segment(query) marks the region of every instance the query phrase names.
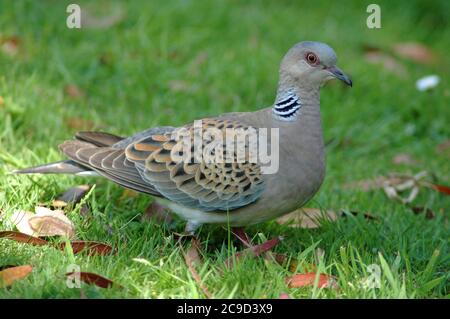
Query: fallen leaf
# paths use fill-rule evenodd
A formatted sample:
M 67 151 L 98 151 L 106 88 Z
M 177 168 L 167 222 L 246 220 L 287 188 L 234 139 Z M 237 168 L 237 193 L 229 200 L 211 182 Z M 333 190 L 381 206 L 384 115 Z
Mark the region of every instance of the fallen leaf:
M 251 242 L 251 240 L 243 228 L 237 227 L 239 228 L 233 228 L 232 231 L 233 235 L 240 240 L 243 245 L 249 248 L 250 247 L 252 247 Z
M 156 202 L 152 202 L 147 208 L 145 212 L 142 217 L 142 220 L 153 220 L 161 224 L 170 224 L 173 220 L 172 216 L 169 211 L 167 207 Z
M 1 108 L 4 104 L 4 99 L 1 95 L 0 97 L 0 106 Z
M 2 51 L 7 55 L 11 56 L 12 57 L 16 56 L 19 50 L 20 42 L 21 42 L 19 38 L 15 36 L 12 36 L 8 37 L 4 37 L 0 38 L 0 42 Z
M 0 288 L 3 288 L 11 286 L 15 281 L 21 280 L 28 276 L 32 271 L 33 269 L 31 265 L 23 265 L 21 266 L 11 267 L 0 271 Z
M 36 236 L 35 231 L 30 227 L 29 222 L 29 218 L 30 218 L 36 215 L 34 213 L 22 210 L 18 210 L 14 211 L 9 220 L 20 232 L 31 236 Z
M 84 251 L 90 256 L 100 255 L 102 256 L 117 253 L 110 245 L 104 243 L 92 241 L 72 241 L 71 244 L 74 254 L 77 254 Z M 36 237 L 31 236 L 23 233 L 12 231 L 0 231 L 0 238 L 9 239 L 18 242 L 29 244 L 36 246 L 40 246 L 49 245 L 50 243 L 43 239 Z M 51 246 L 60 250 L 65 250 L 65 242 L 60 243 Z
M 20 232 L 12 231 L 0 231 L 0 238 L 3 238 L 12 240 L 18 242 L 30 244 L 36 246 L 43 246 L 49 244 L 46 240 L 31 236 Z
M 393 159 L 392 160 L 394 164 L 399 165 L 417 165 L 418 163 L 418 161 L 413 158 L 408 154 L 404 153 L 400 153 L 400 154 L 395 155 Z
M 362 45 L 362 48 L 365 53 L 376 52 L 380 52 L 382 51 L 381 48 L 380 48 L 376 46 L 371 44 L 366 43 Z
M 89 256 L 99 255 L 103 256 L 115 253 L 115 250 L 109 245 L 104 243 L 92 241 L 74 241 L 70 242 L 74 254 L 77 254 L 84 251 L 85 253 L 86 251 Z M 64 250 L 65 246 L 65 242 L 59 244 L 57 248 Z
M 437 59 L 434 53 L 424 45 L 420 43 L 414 42 L 406 42 L 404 43 L 398 43 L 393 46 L 393 51 L 398 55 L 405 58 L 424 64 L 428 64 L 432 63 Z
M 316 208 L 301 208 L 296 210 L 277 219 L 277 223 L 282 224 L 287 224 L 291 227 L 306 228 L 315 228 L 320 227 L 320 223 L 321 219 L 327 219 L 332 221 L 336 220 L 338 216 L 335 212 L 330 210 L 326 211 L 321 210 Z
M 117 287 L 121 287 L 120 286 L 116 284 L 111 280 L 97 274 L 89 272 L 70 272 L 65 274 L 67 277 L 78 278 L 82 281 L 86 283 L 91 285 L 95 285 L 101 288 L 111 288 L 113 285 Z
M 386 70 L 395 74 L 399 76 L 405 77 L 407 75 L 407 71 L 405 67 L 401 64 L 393 57 L 387 54 L 380 51 L 370 51 L 365 54 L 365 58 L 369 63 L 374 64 L 380 65 Z
M 85 93 L 81 88 L 74 84 L 66 84 L 64 87 L 64 93 L 68 96 L 74 98 L 81 98 L 85 97 L 86 94 Z
M 432 184 L 431 183 L 429 184 L 431 188 L 436 190 L 440 192 L 445 194 L 450 195 L 450 187 L 442 185 Z
M 234 256 L 232 256 L 225 261 L 225 267 L 230 268 L 233 264 L 234 261 L 238 261 L 246 257 L 257 257 L 264 253 L 269 251 L 279 243 L 283 238 L 281 237 L 275 237 L 275 238 L 268 240 L 265 242 L 261 244 L 254 246 L 252 246 L 236 253 Z
M 75 235 L 75 227 L 73 223 L 65 216 L 63 211 L 59 210 L 51 210 L 45 207 L 38 206 L 35 210 L 36 211 L 36 215 L 29 218 L 28 222 L 32 230 L 36 233 L 38 237 L 47 236 L 66 236 L 69 238 L 73 238 Z
M 283 292 L 281 293 L 280 294 L 280 295 L 278 299 L 291 299 L 291 296 L 290 298 L 289 294 Z
M 314 286 L 315 281 L 316 279 L 317 273 L 311 272 L 313 273 L 296 274 L 286 279 L 287 284 L 291 288 L 298 288 L 308 286 Z M 318 288 L 337 288 L 336 280 L 331 276 L 324 274 L 319 274 L 318 283 Z
M 450 193 L 450 189 L 448 187 L 427 182 L 425 179 L 428 175 L 427 171 L 422 171 L 412 176 L 410 175 L 392 173 L 387 177 L 378 177 L 372 180 L 366 180 L 348 183 L 343 186 L 346 188 L 359 188 L 364 191 L 367 191 L 377 189 L 383 189 L 388 198 L 394 199 L 404 204 L 411 203 L 417 196 L 422 187 L 429 187 L 444 193 Z M 406 197 L 400 195 L 408 191 L 409 193 Z
M 91 188 L 91 186 L 87 185 L 78 185 L 67 190 L 55 200 L 53 201 L 52 206 L 61 208 L 65 207 L 70 204 L 75 205 L 79 203 L 84 196 L 88 193 Z

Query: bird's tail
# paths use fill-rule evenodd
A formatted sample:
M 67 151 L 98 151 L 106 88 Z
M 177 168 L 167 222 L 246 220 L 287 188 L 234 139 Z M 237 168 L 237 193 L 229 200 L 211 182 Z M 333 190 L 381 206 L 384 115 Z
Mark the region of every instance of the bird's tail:
M 69 174 L 85 176 L 94 176 L 99 175 L 94 171 L 90 170 L 90 169 L 78 164 L 71 160 L 63 160 L 65 161 L 60 161 L 23 169 L 13 171 L 12 174 Z

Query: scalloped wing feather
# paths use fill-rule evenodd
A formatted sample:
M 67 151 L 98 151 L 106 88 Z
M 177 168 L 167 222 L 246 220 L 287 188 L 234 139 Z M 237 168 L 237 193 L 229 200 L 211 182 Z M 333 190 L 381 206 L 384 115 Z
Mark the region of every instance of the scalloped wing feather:
M 194 137 L 197 133 L 193 125 L 189 125 L 169 133 L 151 135 L 128 145 L 125 151 L 125 156 L 129 161 L 134 162 L 143 179 L 153 186 L 160 194 L 178 204 L 192 208 L 196 208 L 205 211 L 223 211 L 232 210 L 250 204 L 259 198 L 264 189 L 264 183 L 262 178 L 260 166 L 256 163 L 251 163 L 247 155 L 242 162 L 237 162 L 236 153 L 229 154 L 224 144 L 214 150 L 222 153 L 222 159 L 231 156 L 233 163 L 226 163 L 207 162 L 202 158 L 196 161 L 193 146 L 190 154 L 186 154 L 182 138 L 175 138 L 181 129 L 192 146 L 195 142 Z M 223 141 L 227 129 L 248 129 L 241 122 L 219 118 L 203 120 L 202 125 L 203 132 L 212 127 L 222 134 Z M 202 138 L 202 149 L 207 149 L 209 140 Z M 173 161 L 174 154 L 186 156 L 180 161 Z M 244 146 L 248 149 L 248 140 Z

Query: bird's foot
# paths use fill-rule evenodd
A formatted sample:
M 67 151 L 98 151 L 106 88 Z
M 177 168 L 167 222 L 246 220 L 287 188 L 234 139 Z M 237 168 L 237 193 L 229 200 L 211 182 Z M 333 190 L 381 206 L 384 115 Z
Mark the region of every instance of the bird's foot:
M 180 233 L 174 233 L 174 234 L 178 239 L 179 241 L 183 239 L 195 239 L 196 237 L 195 233 L 196 231 L 202 224 L 196 222 L 190 221 L 189 220 L 186 224 L 184 232 Z

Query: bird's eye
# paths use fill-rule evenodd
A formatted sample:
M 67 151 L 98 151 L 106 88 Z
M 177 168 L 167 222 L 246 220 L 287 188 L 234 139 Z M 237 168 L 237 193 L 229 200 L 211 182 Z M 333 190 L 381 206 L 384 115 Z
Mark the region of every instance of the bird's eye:
M 313 53 L 309 53 L 306 55 L 306 59 L 308 63 L 312 65 L 316 65 L 318 62 L 318 57 Z

